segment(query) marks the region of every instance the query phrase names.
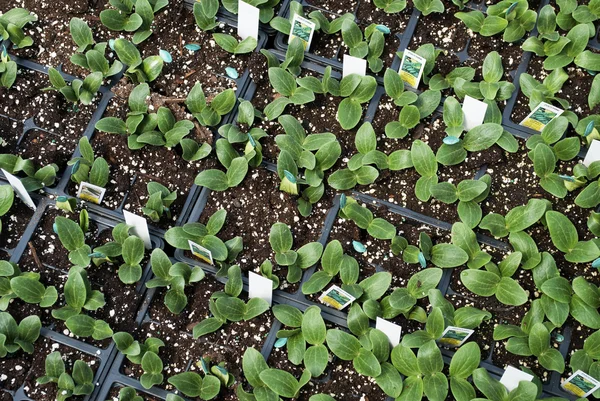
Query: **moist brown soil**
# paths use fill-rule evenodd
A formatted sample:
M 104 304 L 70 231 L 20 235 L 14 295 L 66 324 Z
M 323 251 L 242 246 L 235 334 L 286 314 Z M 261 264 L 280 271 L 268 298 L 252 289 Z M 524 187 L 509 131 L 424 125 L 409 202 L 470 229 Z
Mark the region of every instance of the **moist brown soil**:
M 590 92 L 591 87 L 594 77 L 585 70 L 577 67 L 573 64 L 562 69 L 569 75 L 569 78 L 563 85 L 562 89 L 555 95 L 570 102 L 570 110 L 574 112 L 579 118 L 583 118 L 589 115 L 600 113 L 600 105 L 596 105 L 593 109 L 589 109 L 587 96 L 581 96 Z M 511 115 L 511 120 L 518 125 L 531 111 L 529 107 L 529 99 L 520 91 Z M 533 55 L 530 61 L 526 72 L 531 75 L 537 80 L 541 82 L 551 71 L 544 70 L 543 66 L 544 58 Z M 559 107 L 561 105 L 555 104 Z
M 374 183 L 367 186 L 357 186 L 358 190 L 375 197 L 441 220 L 452 223 L 459 220 L 455 204 L 447 204 L 432 198 L 427 202 L 420 201 L 413 192 L 420 175 L 411 167 L 410 169 L 397 171 L 385 170 L 381 172 L 378 178 Z M 373 121 L 373 126 L 378 139 L 378 149 L 389 155 L 395 150 L 405 149 L 410 150 L 413 141 L 419 139 L 428 144 L 435 153 L 441 146 L 446 135 L 444 131 L 445 127 L 442 117 L 438 115 L 428 119 L 416 126 L 405 138 L 397 139 L 389 139 L 385 134 L 385 124 L 398 118 L 398 110 L 389 97 L 385 95 L 380 102 Z M 451 182 L 455 184 L 465 179 L 473 179 L 482 166 L 497 161 L 501 158 L 501 148 L 494 146 L 484 151 L 469 153 L 463 162 L 454 166 L 438 165 L 438 174 L 439 182 Z
M 13 398 L 11 394 L 1 389 L 0 390 L 0 401 L 13 401 Z
M 36 379 L 45 375 L 45 362 L 46 356 L 52 352 L 56 351 L 60 352 L 65 362 L 65 371 L 71 373 L 76 360 L 82 360 L 88 364 L 95 374 L 100 364 L 100 360 L 62 344 L 54 343 L 50 340 L 44 338 L 38 341 L 35 346 L 35 351 L 31 363 L 31 367 L 24 382 L 25 392 L 29 398 L 35 401 L 54 401 L 56 397 L 58 387 L 56 383 L 51 383 L 40 385 L 36 383 Z M 74 396 L 69 400 L 83 400 L 85 396 Z
M 104 293 L 106 305 L 95 312 L 85 311 L 89 316 L 106 321 L 115 332 L 129 329 L 136 317 L 136 313 L 142 300 L 141 293 L 144 287 L 124 284 L 116 277 L 120 263 L 99 265 L 86 268 L 92 288 Z M 64 304 L 62 298 L 63 288 L 67 278 L 67 272 L 71 265 L 68 261 L 68 252 L 62 245 L 58 237 L 52 230 L 52 226 L 55 216 L 65 214 L 50 208 L 43 216 L 40 224 L 36 230 L 31 243 L 42 265 L 41 269 L 35 260 L 31 248 L 27 249 L 19 261 L 19 265 L 22 271 L 33 271 L 41 274 L 41 282 L 45 285 L 54 285 L 60 295 L 59 299 L 52 309 L 57 309 Z M 55 319 L 51 316 L 50 309 L 42 309 L 37 305 L 27 304 L 17 299 L 11 302 L 8 310 L 15 316 L 25 317 L 32 314 L 39 314 L 44 326 L 49 326 L 55 331 L 68 335 L 73 336 L 62 321 Z M 101 232 L 92 219 L 86 242 L 93 248 L 112 240 L 111 230 L 103 227 Z M 104 348 L 110 344 L 111 338 L 99 341 L 88 338 L 80 338 L 79 340 Z M 148 264 L 149 257 L 147 254 L 140 265 L 144 267 Z
M 408 49 L 415 51 L 420 45 L 431 43 L 437 48 L 457 52 L 461 51 L 466 47 L 469 37 L 466 26 L 457 18 L 453 15 L 459 11 L 457 7 L 452 5 L 450 1 L 443 1 L 447 11 L 443 13 L 432 13 L 427 16 L 421 15 Z
M 307 3 L 317 8 L 336 14 L 355 13 L 357 9 L 359 2 L 358 0 L 351 0 L 347 1 L 343 0 L 307 0 Z
M 23 140 L 19 146 L 19 151 L 24 159 L 28 158 L 33 160 L 37 166 L 45 166 L 54 163 L 59 167 L 59 172 L 57 175 L 57 180 L 60 178 L 61 172 L 65 170 L 67 163 L 71 158 L 77 146 L 78 141 L 78 137 L 69 137 L 37 129 L 27 131 Z
M 274 272 L 280 279 L 280 289 L 290 292 L 296 292 L 298 284 L 291 284 L 286 281 L 287 268 L 276 264 L 273 252 L 269 243 L 269 234 L 271 226 L 277 222 L 282 222 L 290 226 L 294 239 L 293 249 L 297 250 L 306 243 L 319 241 L 324 225 L 324 220 L 332 205 L 333 193 L 328 188 L 322 199 L 313 206 L 313 211 L 309 217 L 300 216 L 295 197 L 279 190 L 280 181 L 276 173 L 271 172 L 263 168 L 250 169 L 242 184 L 223 192 L 212 191 L 200 218 L 200 222 L 205 224 L 214 213 L 223 208 L 227 211 L 227 219 L 218 236 L 225 241 L 238 236 L 242 236 L 244 248 L 235 261 L 245 271 L 255 271 L 261 263 L 268 259 L 274 263 Z M 190 252 L 185 252 L 188 256 L 193 257 Z
M 0 153 L 14 153 L 16 148 L 17 143 L 19 139 L 23 133 L 24 126 L 22 122 L 8 118 L 9 117 L 0 116 Z
M 583 209 L 574 204 L 574 200 L 578 192 L 570 193 L 563 199 L 556 198 L 539 186 L 539 179 L 534 173 L 533 164 L 527 155 L 527 151 L 524 140 L 516 138 L 519 143 L 519 151 L 515 153 L 504 152 L 504 160 L 500 163 L 493 165 L 489 165 L 486 171 L 492 178 L 492 186 L 489 196 L 481 204 L 484 216 L 490 213 L 497 213 L 504 215 L 515 207 L 527 204 L 528 200 L 532 198 L 543 198 L 549 200 L 552 204 L 552 209 L 561 212 L 571 220 L 577 229 L 580 241 L 593 238 L 587 227 L 587 219 L 591 210 Z M 580 275 L 592 280 L 598 280 L 598 272 L 587 264 L 573 264 L 565 261 L 563 254 L 554 247 L 547 229 L 538 223 L 527 230 L 532 236 L 540 249 L 550 252 L 556 261 L 562 276 L 570 280 Z M 572 174 L 571 162 L 560 164 L 558 171 L 563 174 Z M 485 234 L 489 234 L 486 230 Z
M 100 96 L 98 93 L 92 104 L 86 106 L 82 104 L 77 105 L 78 110 L 74 111 L 73 104 L 67 101 L 62 94 L 56 91 L 41 91 L 50 85 L 47 75 L 19 66 L 16 81 L 10 89 L 0 88 L 0 97 L 2 101 L 2 107 L 0 107 L 0 114 L 22 121 L 32 117 L 38 127 L 51 131 L 59 135 L 62 141 L 68 138 L 79 138 L 87 127 L 98 104 Z
M 1 217 L 0 216 L 1 225 L 0 248 L 13 249 L 17 246 L 18 242 L 21 238 L 30 220 L 33 215 L 33 211 L 27 206 L 15 194 L 13 205 L 8 213 Z
M 139 340 L 151 337 L 159 338 L 167 344 L 159 350 L 159 354 L 164 364 L 165 381 L 159 387 L 172 391 L 174 387 L 166 382 L 169 377 L 188 370 L 199 372 L 198 363 L 202 357 L 211 359 L 211 365 L 225 362 L 225 368 L 236 377 L 236 383 L 245 383 L 241 366 L 242 355 L 248 347 L 253 347 L 260 350 L 270 330 L 273 320 L 273 314 L 269 311 L 249 321 L 230 322 L 215 332 L 194 340 L 191 335 L 193 327 L 202 320 L 211 316 L 208 307 L 209 299 L 215 291 L 223 291 L 224 285 L 207 275 L 203 280 L 187 288 L 188 306 L 178 315 L 172 314 L 163 303 L 164 291 L 158 290 L 154 296 L 148 314 L 149 319 L 135 335 Z M 139 365 L 134 365 L 125 358 L 121 370 L 127 376 L 139 378 L 142 372 Z M 233 401 L 237 400 L 234 389 L 221 389 L 219 400 Z M 246 295 L 242 294 L 241 299 L 247 302 Z

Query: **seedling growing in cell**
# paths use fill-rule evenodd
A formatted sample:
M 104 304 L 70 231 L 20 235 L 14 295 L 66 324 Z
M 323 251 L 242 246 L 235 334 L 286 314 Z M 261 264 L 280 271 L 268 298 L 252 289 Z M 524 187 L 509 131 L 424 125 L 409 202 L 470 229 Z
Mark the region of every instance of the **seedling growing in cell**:
M 135 45 L 123 38 L 115 39 L 114 48 L 120 61 L 127 66 L 125 73 L 135 84 L 139 83 L 152 82 L 159 76 L 162 71 L 164 64 L 163 59 L 159 55 L 147 57 L 143 60 L 140 53 Z
M 278 222 L 272 226 L 269 235 L 269 242 L 275 254 L 275 260 L 278 265 L 283 266 L 287 266 L 288 270 L 287 277 L 287 282 L 294 283 L 299 282 L 302 276 L 302 271 L 316 264 L 320 258 L 323 251 L 323 244 L 316 242 L 312 242 L 304 245 L 296 251 L 292 250 L 293 246 L 293 238 L 291 230 L 286 224 Z
M 198 397 L 203 400 L 208 400 L 212 399 L 218 395 L 222 387 L 231 387 L 235 382 L 235 377 L 227 371 L 224 361 L 217 365 L 210 366 L 210 358 L 201 357 L 196 364 L 201 370 L 201 374 L 194 372 L 186 372 L 175 375 L 169 378 L 169 383 L 173 385 L 180 391 L 187 396 L 192 397 Z
M 46 358 L 45 363 L 45 375 L 36 379 L 38 384 L 56 383 L 58 387 L 57 396 L 57 401 L 63 401 L 73 396 L 77 396 L 90 395 L 94 389 L 94 373 L 89 365 L 81 359 L 74 362 L 72 373 L 66 373 L 65 364 L 59 351 L 51 352 Z
M 190 250 L 189 240 L 211 251 L 213 260 L 218 264 L 235 260 L 243 247 L 242 238 L 239 236 L 224 242 L 216 236 L 223 226 L 227 216 L 227 212 L 223 209 L 221 209 L 211 216 L 206 224 L 198 223 L 187 223 L 182 227 L 174 227 L 168 230 L 165 235 L 165 240 L 172 246 L 178 249 Z
M 185 287 L 201 280 L 205 277 L 204 271 L 199 266 L 190 266 L 180 262 L 172 264 L 165 252 L 160 249 L 155 249 L 151 255 L 151 260 L 152 270 L 155 277 L 146 283 L 146 288 L 168 287 L 164 299 L 165 304 L 171 312 L 177 314 L 181 313 L 187 304 L 188 300 L 185 294 Z
M 228 322 L 237 322 L 243 320 L 248 321 L 262 314 L 270 308 L 268 302 L 260 298 L 252 298 L 247 303 L 239 298 L 243 288 L 243 284 L 241 272 L 239 265 L 234 265 L 228 268 L 227 274 L 228 280 L 225 286 L 224 292 L 221 291 L 213 293 L 209 302 L 209 306 L 212 316 L 195 325 L 193 329 L 193 337 L 198 338 L 214 332 Z
M 170 205 L 177 199 L 177 192 L 175 191 L 171 192 L 168 188 L 163 185 L 156 182 L 149 182 L 147 185 L 148 194 L 149 196 L 145 206 L 142 209 L 143 213 L 149 217 L 154 222 L 159 222 L 164 213 L 170 221 L 171 217 Z
M 346 19 L 342 25 L 342 35 L 344 42 L 349 48 L 350 55 L 359 58 L 366 58 L 368 62 L 369 68 L 372 72 L 377 73 L 383 68 L 383 62 L 380 58 L 383 52 L 385 42 L 384 33 L 377 29 L 377 24 L 370 24 L 365 30 L 364 36 L 359 26 L 352 19 Z
M 53 163 L 45 166 L 38 169 L 32 159 L 24 159 L 20 156 L 9 154 L 0 154 L 0 167 L 12 174 L 17 175 L 22 172 L 27 176 L 20 179 L 21 181 L 27 191 L 30 192 L 44 188 L 44 186 L 50 186 L 54 185 L 59 169 L 57 165 Z
M 50 286 L 46 287 L 40 281 L 40 274 L 32 272 L 22 272 L 17 265 L 6 261 L 0 261 L 0 310 L 5 311 L 8 307 L 11 299 L 19 299 L 26 303 L 37 304 L 42 308 L 47 308 L 52 306 L 58 300 L 58 296 L 55 286 Z
M 70 61 L 74 64 L 93 72 L 101 72 L 104 78 L 118 74 L 123 67 L 122 63 L 116 59 L 111 66 L 105 56 L 107 42 L 96 43 L 93 38 L 92 30 L 85 21 L 79 18 L 72 18 L 70 22 L 70 30 L 73 41 L 78 45 L 77 52 L 71 56 Z
M 165 345 L 163 341 L 157 338 L 150 337 L 146 339 L 144 343 L 140 343 L 136 340 L 127 332 L 117 332 L 112 337 L 118 350 L 126 356 L 128 360 L 137 365 L 141 365 L 144 372 L 140 378 L 140 382 L 145 389 L 149 389 L 155 385 L 160 385 L 163 381 L 163 365 L 162 361 L 158 355 L 160 347 Z
M 31 355 L 35 349 L 33 345 L 40 335 L 41 323 L 39 316 L 33 315 L 23 318 L 18 325 L 10 313 L 4 312 L 0 312 L 0 358 L 4 358 L 9 354 L 13 354 L 17 352 L 21 349 Z
M 84 80 L 75 79 L 69 85 L 55 68 L 50 68 L 48 72 L 51 85 L 52 86 L 42 89 L 47 91 L 54 90 L 58 91 L 64 96 L 66 100 L 73 103 L 73 110 L 78 111 L 77 103 L 81 103 L 87 106 L 91 104 L 102 83 L 103 75 L 101 72 L 95 72 L 88 75 Z
M 14 8 L 4 13 L 0 18 L 0 40 L 10 40 L 13 45 L 13 48 L 17 49 L 31 46 L 33 44 L 33 40 L 30 36 L 25 36 L 23 29 L 29 22 L 34 22 L 38 20 L 37 15 L 30 13 L 27 9 L 21 8 Z
M 148 38 L 152 33 L 151 27 L 154 20 L 154 16 L 156 12 L 168 5 L 168 0 L 136 0 L 135 2 L 126 0 L 114 0 L 109 3 L 116 9 L 109 9 L 103 10 L 100 14 L 101 21 L 109 30 L 118 31 L 135 32 L 132 39 L 134 44 L 139 44 Z
M 213 38 L 218 45 L 223 49 L 229 53 L 237 55 L 238 54 L 244 54 L 252 52 L 257 46 L 257 41 L 254 37 L 250 36 L 243 40 L 239 41 L 234 37 L 232 35 L 220 33 L 213 33 Z
M 558 103 L 563 109 L 569 109 L 569 102 L 564 99 L 556 97 L 556 94 L 561 91 L 563 85 L 569 78 L 568 74 L 561 68 L 556 68 L 541 82 L 538 81 L 529 74 L 525 73 L 521 74 L 519 79 L 521 90 L 525 96 L 529 99 L 529 107 L 532 112 L 540 103 L 545 102 L 550 104 L 554 101 Z
M 68 278 L 64 287 L 64 299 L 66 305 L 58 309 L 52 310 L 52 316 L 57 319 L 64 320 L 67 327 L 74 335 L 82 337 L 91 337 L 97 340 L 101 340 L 111 337 L 113 333 L 108 324 L 102 320 L 98 320 L 82 313 L 85 310 L 94 312 L 105 305 L 104 295 L 97 290 L 92 290 L 86 271 L 80 267 L 74 266 L 69 271 Z
M 103 157 L 95 157 L 93 149 L 87 137 L 83 136 L 79 142 L 79 151 L 82 155 L 70 160 L 67 164 L 72 167 L 71 170 L 71 180 L 76 183 L 87 182 L 100 187 L 104 187 L 107 185 L 109 177 L 109 165 Z

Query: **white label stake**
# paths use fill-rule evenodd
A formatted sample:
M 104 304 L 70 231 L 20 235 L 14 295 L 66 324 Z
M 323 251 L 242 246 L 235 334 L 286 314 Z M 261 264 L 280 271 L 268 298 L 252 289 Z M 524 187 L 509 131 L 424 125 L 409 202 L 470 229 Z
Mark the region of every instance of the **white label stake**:
M 148 225 L 146 219 L 142 217 L 125 210 L 123 212 L 126 224 L 132 226 L 134 234 L 144 241 L 146 249 L 151 249 L 152 247 Z
M 7 180 L 19 197 L 26 205 L 36 211 L 36 206 L 31 197 L 22 183 L 19 178 L 9 173 L 5 169 L 1 169 Z
M 343 78 L 351 74 L 357 74 L 361 76 L 365 76 L 367 67 L 367 60 L 355 57 L 345 54 L 343 60 Z
M 258 40 L 259 22 L 259 16 L 260 12 L 259 8 L 253 6 L 247 3 L 242 0 L 239 0 L 238 5 L 238 34 L 242 39 L 246 39 L 248 37 L 252 37 Z
M 463 126 L 466 132 L 482 124 L 484 120 L 488 105 L 484 102 L 478 100 L 466 95 L 463 104 L 462 108 L 463 114 Z
M 533 380 L 534 376 L 520 370 L 511 366 L 508 366 L 505 371 L 500 381 L 507 389 L 509 392 L 513 390 L 518 387 L 518 384 L 522 381 L 526 381 L 530 382 Z
M 253 272 L 249 272 L 249 298 L 260 298 L 266 300 L 271 306 L 272 302 L 273 286 L 273 281 L 270 279 L 262 276 Z
M 402 330 L 401 326 L 388 321 L 377 316 L 376 323 L 376 328 L 384 333 L 388 338 L 392 347 L 394 347 L 400 343 L 401 334 Z
M 586 154 L 583 164 L 587 167 L 592 163 L 600 160 L 600 141 L 598 140 L 593 140 Z

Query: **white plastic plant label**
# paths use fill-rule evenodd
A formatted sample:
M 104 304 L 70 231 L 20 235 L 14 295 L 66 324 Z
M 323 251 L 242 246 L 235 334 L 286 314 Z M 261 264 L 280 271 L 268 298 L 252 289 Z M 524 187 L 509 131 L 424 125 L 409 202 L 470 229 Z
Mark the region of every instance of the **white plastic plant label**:
M 208 263 L 212 265 L 214 265 L 213 257 L 212 256 L 212 252 L 208 249 L 190 240 L 188 240 L 188 244 L 191 252 L 195 256 Z
M 400 343 L 401 336 L 402 330 L 401 326 L 394 323 L 388 321 L 377 316 L 376 323 L 376 328 L 384 333 L 388 338 L 392 347 L 394 347 Z
M 419 85 L 426 62 L 426 59 L 413 52 L 409 50 L 405 50 L 403 53 L 402 61 L 400 66 L 399 73 L 402 80 L 407 84 L 413 88 L 417 89 Z
M 304 44 L 304 49 L 306 50 L 310 48 L 310 46 L 316 26 L 314 22 L 295 14 L 291 26 L 291 30 L 289 35 L 288 44 L 294 38 L 299 38 Z
M 548 124 L 555 118 L 561 115 L 564 111 L 564 110 L 544 102 L 541 102 L 519 125 L 541 132 L 547 124 Z
M 343 77 L 345 77 L 352 74 L 356 74 L 362 76 L 366 75 L 367 64 L 367 60 L 359 58 L 345 54 L 343 60 Z
M 249 298 L 259 298 L 263 299 L 269 303 L 269 305 L 272 305 L 273 284 L 272 280 L 268 278 L 253 272 L 249 272 Z
M 587 168 L 592 163 L 600 160 L 600 141 L 598 140 L 593 140 L 590 146 L 589 147 L 583 162 L 583 163 Z
M 238 0 L 238 26 L 237 30 L 238 34 L 242 39 L 246 39 L 248 37 L 252 37 L 258 40 L 259 24 L 259 16 L 260 12 L 259 8 L 253 6 L 247 3 L 242 0 Z
M 585 398 L 589 396 L 594 392 L 600 388 L 600 382 L 584 372 L 580 370 L 576 370 L 561 386 L 562 388 L 578 397 Z
M 522 381 L 527 381 L 531 382 L 533 380 L 534 376 L 511 366 L 508 366 L 505 371 L 500 381 L 507 389 L 509 392 L 513 390 L 518 387 L 518 384 Z
M 126 224 L 133 227 L 133 233 L 137 236 L 144 241 L 146 249 L 151 249 L 152 247 L 150 235 L 148 225 L 146 219 L 142 217 L 125 210 L 123 212 Z
M 468 131 L 478 126 L 483 124 L 488 105 L 484 102 L 478 100 L 467 95 L 466 95 L 464 99 L 462 108 L 463 114 L 463 126 L 465 131 Z
M 333 285 L 319 297 L 319 301 L 320 301 L 338 310 L 342 310 L 353 302 L 356 298 L 336 285 Z
M 31 197 L 22 183 L 19 178 L 7 172 L 6 170 L 2 169 L 2 171 L 11 186 L 16 193 L 19 197 L 26 205 L 36 211 L 36 206 Z
M 474 332 L 474 330 L 468 329 L 452 326 L 448 326 L 444 331 L 442 335 L 438 341 L 440 344 L 452 347 L 460 347 Z
M 99 186 L 94 185 L 87 182 L 81 182 L 79 185 L 79 189 L 77 195 L 78 198 L 100 205 L 106 192 L 106 189 Z

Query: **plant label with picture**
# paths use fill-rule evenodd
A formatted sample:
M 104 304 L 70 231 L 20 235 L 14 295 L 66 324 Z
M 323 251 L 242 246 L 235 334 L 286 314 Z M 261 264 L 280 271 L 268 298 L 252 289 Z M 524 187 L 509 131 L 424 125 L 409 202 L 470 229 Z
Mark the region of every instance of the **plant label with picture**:
M 331 287 L 319 297 L 319 301 L 320 301 L 338 310 L 342 310 L 353 302 L 356 298 L 336 285 L 334 285 Z
M 484 120 L 488 105 L 486 103 L 466 95 L 464 99 L 462 109 L 464 118 L 463 119 L 463 126 L 465 131 L 468 131 L 478 126 L 482 125 Z
M 589 147 L 585 157 L 583 163 L 588 168 L 590 164 L 596 161 L 600 160 L 600 141 L 598 140 L 593 140 L 590 146 Z
M 213 257 L 212 256 L 212 252 L 208 249 L 190 240 L 188 240 L 188 244 L 191 252 L 195 256 L 208 263 L 212 265 L 214 265 Z
M 563 389 L 577 396 L 578 397 L 585 398 L 589 396 L 594 392 L 600 388 L 600 382 L 584 372 L 580 370 L 575 371 L 561 386 Z
M 132 227 L 134 235 L 142 239 L 145 245 L 146 249 L 151 249 L 152 247 L 148 225 L 146 219 L 142 217 L 125 210 L 123 212 L 126 224 Z
M 259 24 L 259 17 L 260 9 L 247 3 L 242 0 L 239 0 L 238 5 L 238 26 L 237 30 L 238 36 L 240 36 L 242 40 L 246 39 L 248 37 L 252 37 L 258 40 Z
M 544 128 L 547 125 L 555 118 L 561 115 L 564 111 L 564 110 L 544 102 L 541 102 L 519 125 L 541 132 Z
M 250 271 L 248 275 L 249 281 L 249 299 L 256 298 L 260 298 L 266 301 L 272 306 L 273 282 L 272 280 L 268 278 Z
M 29 207 L 34 210 L 36 210 L 36 206 L 31 197 L 22 183 L 19 178 L 9 173 L 5 170 L 1 169 L 2 172 L 15 192 L 16 192 L 20 199 Z
M 366 75 L 367 64 L 367 60 L 345 54 L 343 60 L 343 78 L 351 74 L 356 74 L 362 76 Z
M 399 71 L 400 76 L 403 81 L 413 88 L 417 89 L 419 85 L 426 62 L 426 59 L 411 51 L 405 50 L 403 54 L 402 60 Z
M 456 347 L 460 347 L 474 332 L 474 330 L 457 327 L 452 326 L 448 326 L 444 331 L 438 342 L 445 346 Z
M 315 23 L 307 19 L 295 14 L 291 26 L 291 31 L 289 35 L 288 43 L 294 38 L 299 38 L 303 42 L 305 50 L 309 49 L 313 36 L 316 27 Z
M 106 192 L 106 189 L 92 184 L 84 181 L 82 181 L 79 186 L 79 189 L 77 195 L 78 198 L 100 205 Z
M 506 387 L 509 392 L 513 390 L 518 387 L 518 384 L 522 381 L 527 381 L 531 382 L 533 380 L 534 376 L 512 366 L 508 366 L 505 371 L 500 380 L 500 383 Z
M 388 321 L 377 316 L 376 321 L 376 328 L 384 333 L 388 338 L 392 347 L 397 346 L 400 342 L 402 330 L 401 326 L 394 323 Z

